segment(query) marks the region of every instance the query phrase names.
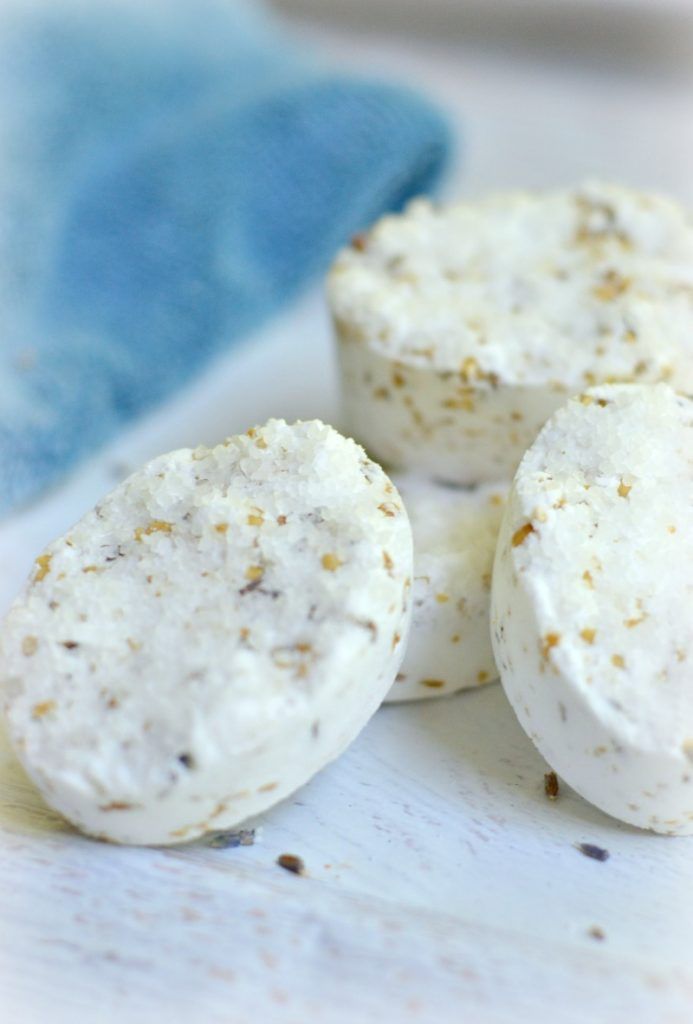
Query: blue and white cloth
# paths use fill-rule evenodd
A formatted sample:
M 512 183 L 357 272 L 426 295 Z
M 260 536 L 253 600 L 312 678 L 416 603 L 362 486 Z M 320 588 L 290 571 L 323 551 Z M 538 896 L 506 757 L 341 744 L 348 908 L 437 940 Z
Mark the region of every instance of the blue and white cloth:
M 338 246 L 379 214 L 436 185 L 450 148 L 446 124 L 434 108 L 409 90 L 335 74 L 306 59 L 259 9 L 224 0 L 16 0 L 0 11 L 0 513 L 5 514 L 58 480 L 78 460 L 113 435 L 121 425 L 187 382 L 211 357 L 270 315 L 325 266 Z

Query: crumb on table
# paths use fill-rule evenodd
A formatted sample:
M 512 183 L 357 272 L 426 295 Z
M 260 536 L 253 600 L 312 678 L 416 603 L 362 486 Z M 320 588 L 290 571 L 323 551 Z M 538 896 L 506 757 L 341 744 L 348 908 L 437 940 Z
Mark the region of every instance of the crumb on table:
M 281 867 L 287 871 L 299 875 L 303 875 L 305 872 L 305 866 L 303 860 L 299 857 L 293 854 L 286 853 L 278 856 L 276 862 Z

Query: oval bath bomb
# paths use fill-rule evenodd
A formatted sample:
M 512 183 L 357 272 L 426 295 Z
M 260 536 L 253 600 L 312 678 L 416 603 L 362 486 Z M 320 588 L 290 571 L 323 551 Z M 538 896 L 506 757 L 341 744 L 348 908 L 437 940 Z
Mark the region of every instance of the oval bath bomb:
M 503 685 L 522 725 L 551 766 L 584 797 L 609 814 L 640 827 L 673 834 L 693 832 L 693 416 L 693 402 L 665 386 L 614 385 L 595 388 L 568 403 L 550 419 L 521 462 L 508 499 L 494 565 L 491 615 L 494 650 Z
M 411 530 L 396 488 L 359 446 L 316 420 L 289 425 L 278 419 L 213 448 L 185 449 L 159 457 L 135 473 L 39 557 L 31 580 L 0 628 L 0 687 L 12 742 L 25 767 L 47 801 L 83 831 L 121 843 L 154 844 L 181 842 L 211 830 L 229 828 L 284 798 L 345 749 L 379 705 L 395 677 L 407 634 L 412 566 Z
M 388 702 L 435 697 L 478 686 L 498 679 L 491 647 L 489 619 L 491 578 L 494 554 L 508 485 L 482 485 L 477 488 L 450 487 L 435 483 L 422 476 L 408 474 L 392 477 L 407 509 L 414 540 L 414 567 L 412 597 L 412 620 L 405 656 L 395 681 L 386 698 Z
M 511 478 L 522 456 L 549 415 L 569 397 L 599 382 L 671 382 L 676 388 L 693 391 L 693 219 L 670 199 L 597 183 L 542 194 L 512 193 L 440 207 L 418 199 L 400 215 L 386 217 L 339 255 L 328 278 L 328 295 L 339 345 L 347 427 L 384 466 L 421 471 L 447 482 L 470 484 Z

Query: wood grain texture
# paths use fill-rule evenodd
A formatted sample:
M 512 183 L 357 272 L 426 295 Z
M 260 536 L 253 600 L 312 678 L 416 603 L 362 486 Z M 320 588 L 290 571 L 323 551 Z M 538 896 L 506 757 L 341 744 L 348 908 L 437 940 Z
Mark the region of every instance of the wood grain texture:
M 164 1010 L 168 1020 L 369 1021 L 460 1020 L 459 1007 L 474 1021 L 537 1021 L 549 1006 L 561 1006 L 560 1020 L 690 1020 L 693 1004 L 690 922 L 693 918 L 693 870 L 687 842 L 645 835 L 610 821 L 565 789 L 554 804 L 543 796 L 543 765 L 516 725 L 498 686 L 435 703 L 383 709 L 348 754 L 295 796 L 263 817 L 255 846 L 221 850 L 199 843 L 168 850 L 129 849 L 95 843 L 75 833 L 44 806 L 8 752 L 0 763 L 0 902 L 3 924 L 0 967 L 1 997 L 20 1021 L 155 1021 Z M 281 852 L 299 853 L 306 865 L 307 877 L 289 875 L 274 864 Z M 611 850 L 606 864 L 588 860 L 576 850 L 577 841 L 592 841 Z M 603 941 L 589 934 L 595 924 L 605 932 Z

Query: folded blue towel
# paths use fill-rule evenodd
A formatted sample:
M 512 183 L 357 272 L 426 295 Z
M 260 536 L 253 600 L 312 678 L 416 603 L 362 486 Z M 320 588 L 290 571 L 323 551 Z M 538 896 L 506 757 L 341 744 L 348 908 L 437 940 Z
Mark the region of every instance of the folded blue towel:
M 14 3 L 0 15 L 0 324 L 0 512 L 6 513 L 58 479 L 75 462 L 115 433 L 120 425 L 185 383 L 210 357 L 266 318 L 327 264 L 334 251 L 355 230 L 436 183 L 450 148 L 446 126 L 436 111 L 410 91 L 336 75 L 305 61 L 259 10 L 226 0 L 52 0 L 36 4 Z

